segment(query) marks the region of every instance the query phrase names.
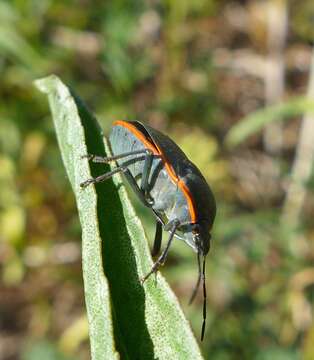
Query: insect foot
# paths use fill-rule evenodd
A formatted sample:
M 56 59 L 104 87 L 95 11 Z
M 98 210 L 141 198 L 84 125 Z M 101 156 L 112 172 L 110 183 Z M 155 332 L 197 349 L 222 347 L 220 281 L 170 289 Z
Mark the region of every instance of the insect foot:
M 92 154 L 84 154 L 86 155 L 82 155 L 81 158 L 82 159 L 88 158 L 86 159 L 91 160 L 96 156 Z
M 95 182 L 94 179 L 89 179 L 85 181 L 80 184 L 81 189 L 82 188 L 85 188 L 91 184 Z

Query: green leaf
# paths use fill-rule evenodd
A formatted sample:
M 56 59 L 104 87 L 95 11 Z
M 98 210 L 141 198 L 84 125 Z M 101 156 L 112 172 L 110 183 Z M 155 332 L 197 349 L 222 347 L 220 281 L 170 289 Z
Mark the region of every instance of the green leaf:
M 175 296 L 161 275 L 157 274 L 157 285 L 153 276 L 142 286 L 139 279 L 151 269 L 152 263 L 144 230 L 130 202 L 120 176 L 116 175 L 114 179 L 85 189 L 80 189 L 80 183 L 88 178 L 96 176 L 109 170 L 108 166 L 90 163 L 85 159 L 81 159 L 82 155 L 89 153 L 101 155 L 110 154 L 106 139 L 104 144 L 99 126 L 80 99 L 75 95 L 55 76 L 35 81 L 37 87 L 48 95 L 63 160 L 76 197 L 80 220 L 82 225 L 83 271 L 87 311 L 90 330 L 91 349 L 93 359 L 112 359 L 117 358 L 116 348 L 122 359 L 202 359 L 199 348 Z
M 103 147 L 100 133 L 92 117 L 85 109 L 78 99 L 73 98 L 68 88 L 64 86 L 58 78 L 52 76 L 45 79 L 36 81 L 36 86 L 43 92 L 48 94 L 49 101 L 62 157 L 71 185 L 76 196 L 77 205 L 82 229 L 82 242 L 83 272 L 86 304 L 89 323 L 89 327 L 92 355 L 94 359 L 118 359 L 115 348 L 113 333 L 113 325 L 110 306 L 109 286 L 103 271 L 101 248 L 102 241 L 98 221 L 98 199 L 94 188 L 90 187 L 83 191 L 80 187 L 80 181 L 91 176 L 88 163 L 80 158 L 90 150 L 87 145 L 94 138 L 97 145 L 92 149 L 97 152 L 98 147 Z M 89 122 L 88 129 L 83 128 Z
M 225 141 L 228 147 L 233 147 L 241 143 L 248 137 L 258 132 L 266 125 L 271 122 L 286 119 L 308 112 L 314 113 L 314 101 L 304 97 L 297 97 L 286 102 L 267 107 L 252 113 L 245 117 L 241 121 L 231 128 L 226 137 Z

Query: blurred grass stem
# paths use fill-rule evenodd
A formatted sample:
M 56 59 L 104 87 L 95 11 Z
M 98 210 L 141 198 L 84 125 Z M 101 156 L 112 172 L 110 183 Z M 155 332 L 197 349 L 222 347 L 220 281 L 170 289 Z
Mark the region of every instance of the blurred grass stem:
M 299 140 L 296 150 L 296 153 L 292 169 L 291 177 L 291 181 L 287 191 L 282 214 L 282 223 L 288 223 L 294 226 L 298 225 L 300 213 L 306 196 L 306 184 L 310 177 L 312 172 L 312 166 L 314 159 L 314 117 L 313 113 L 305 113 L 301 126 Z M 312 56 L 308 90 L 307 95 L 308 99 L 314 99 L 314 48 L 312 51 Z
M 267 40 L 269 53 L 267 61 L 265 76 L 265 93 L 266 105 L 273 105 L 281 101 L 283 96 L 285 83 L 284 77 L 285 69 L 283 52 L 284 50 L 287 32 L 288 16 L 287 4 L 285 0 L 269 0 L 267 12 L 268 38 Z M 274 154 L 279 154 L 281 150 L 283 141 L 282 130 L 282 122 L 274 122 L 269 124 L 268 124 L 264 131 L 263 138 L 265 148 L 267 152 Z

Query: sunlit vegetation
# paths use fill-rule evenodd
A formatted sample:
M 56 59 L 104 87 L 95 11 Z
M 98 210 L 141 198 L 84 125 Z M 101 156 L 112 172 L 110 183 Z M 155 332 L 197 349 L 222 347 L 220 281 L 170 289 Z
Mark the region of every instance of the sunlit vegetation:
M 278 0 L 256 1 L 178 0 L 151 1 L 131 0 L 103 1 L 78 0 L 4 1 L 0 3 L 0 349 L 0 359 L 90 359 L 90 354 L 81 265 L 81 232 L 74 197 L 63 167 L 46 99 L 32 84 L 34 79 L 55 73 L 87 103 L 107 134 L 115 119 L 138 119 L 169 134 L 198 165 L 215 192 L 218 209 L 211 250 L 207 260 L 208 315 L 206 337 L 201 347 L 205 359 L 247 359 L 268 360 L 314 358 L 313 288 L 314 280 L 314 207 L 312 166 L 314 153 L 313 104 L 314 95 L 313 26 L 314 3 L 310 0 L 292 1 Z M 162 271 L 178 298 L 197 338 L 202 316 L 201 293 L 192 306 L 187 305 L 197 275 L 196 258 L 186 245 L 176 242 Z M 152 216 L 134 200 L 138 214 L 143 220 L 150 240 L 153 232 Z

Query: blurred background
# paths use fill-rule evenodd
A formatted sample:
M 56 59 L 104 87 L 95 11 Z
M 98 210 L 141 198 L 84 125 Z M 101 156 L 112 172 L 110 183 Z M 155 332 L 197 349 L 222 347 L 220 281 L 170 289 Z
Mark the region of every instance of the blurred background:
M 213 0 L 117 0 L 113 1 L 69 0 L 0 0 L 0 359 L 90 359 L 81 270 L 80 229 L 74 199 L 61 160 L 46 99 L 32 85 L 34 79 L 52 73 L 57 74 L 85 100 L 107 133 L 114 119 L 139 119 L 170 135 L 200 168 L 213 188 L 218 204 L 218 214 L 213 233 L 212 249 L 207 261 L 208 317 L 205 339 L 201 346 L 206 359 L 255 359 L 259 360 L 314 359 L 313 301 L 314 297 L 314 178 L 312 174 L 314 151 L 314 132 L 313 105 L 305 101 L 305 96 L 314 99 L 314 67 L 312 43 L 314 39 L 314 0 L 223 1 Z M 198 339 L 202 316 L 202 299 L 201 292 L 193 305 L 187 305 L 197 274 L 195 255 L 188 247 L 177 242 L 173 247 L 163 272 L 177 295 Z M 227 146 L 226 138 L 230 129 L 247 117 L 257 129 L 250 136 L 242 138 L 235 147 Z M 152 216 L 135 203 L 151 239 L 153 228 Z M 266 119 L 274 119 L 257 132 L 258 124 Z

